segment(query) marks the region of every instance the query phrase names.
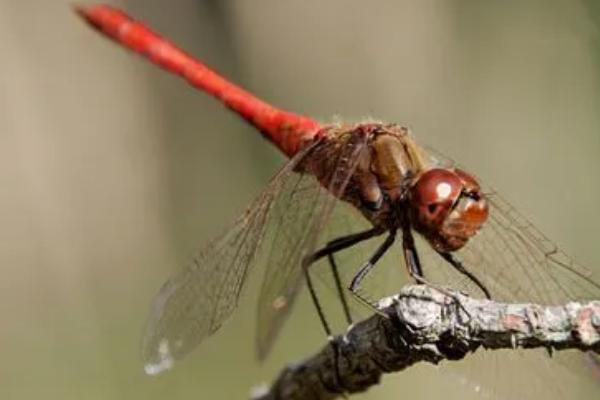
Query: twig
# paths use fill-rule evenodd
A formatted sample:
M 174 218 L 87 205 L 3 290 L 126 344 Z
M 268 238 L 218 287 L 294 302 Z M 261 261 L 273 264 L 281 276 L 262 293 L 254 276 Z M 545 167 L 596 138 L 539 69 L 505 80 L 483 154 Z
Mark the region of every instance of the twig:
M 561 306 L 544 306 L 533 304 L 509 304 L 471 298 L 457 292 L 442 293 L 435 289 L 424 285 L 405 287 L 398 295 L 383 299 L 379 302 L 382 315 L 377 314 L 352 326 L 345 335 L 333 338 L 321 351 L 305 361 L 285 368 L 270 388 L 263 387 L 255 390 L 252 396 L 252 400 L 284 400 L 331 399 L 347 394 L 361 392 L 378 383 L 383 373 L 402 370 L 422 361 L 436 364 L 443 360 L 458 360 L 481 347 L 489 349 L 532 348 L 545 348 L 549 350 L 575 349 L 600 353 L 600 301 L 585 303 L 572 302 Z

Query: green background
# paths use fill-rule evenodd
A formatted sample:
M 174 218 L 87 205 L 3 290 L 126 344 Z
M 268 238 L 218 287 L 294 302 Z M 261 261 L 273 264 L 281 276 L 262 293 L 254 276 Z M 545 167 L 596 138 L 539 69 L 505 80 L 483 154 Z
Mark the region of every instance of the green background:
M 260 365 L 254 361 L 254 316 L 258 276 L 254 276 L 235 317 L 172 372 L 156 378 L 143 375 L 138 344 L 151 299 L 160 284 L 202 244 L 225 226 L 260 190 L 284 159 L 253 130 L 208 97 L 102 39 L 73 16 L 65 0 L 0 0 L 0 399 L 243 399 L 253 385 L 271 380 L 282 366 L 313 353 L 325 340 L 305 292 L 268 362 Z M 366 117 L 409 124 L 419 140 L 446 152 L 492 184 L 570 254 L 598 271 L 600 136 L 600 4 L 596 0 L 460 1 L 443 0 L 361 1 L 356 0 L 250 1 L 134 0 L 115 2 L 237 82 L 279 106 L 327 121 L 337 117 L 354 122 Z M 459 399 L 505 398 L 479 384 L 478 376 L 518 389 L 539 378 L 539 388 L 558 383 L 565 398 L 590 398 L 600 393 L 600 383 L 583 386 L 563 384 L 562 373 L 536 365 L 524 367 L 517 358 L 485 355 L 456 368 L 423 366 L 384 378 L 383 384 L 356 399 L 435 398 Z

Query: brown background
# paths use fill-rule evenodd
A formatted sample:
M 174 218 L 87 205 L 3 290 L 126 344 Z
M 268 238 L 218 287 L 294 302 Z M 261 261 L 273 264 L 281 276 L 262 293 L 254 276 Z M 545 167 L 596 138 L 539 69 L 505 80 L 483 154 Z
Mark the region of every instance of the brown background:
M 143 375 L 139 355 L 139 338 L 151 297 L 164 279 L 202 243 L 227 224 L 260 189 L 282 160 L 254 131 L 202 94 L 108 43 L 77 20 L 62 0 L 0 0 L 0 399 L 139 399 L 246 398 L 250 386 L 271 379 L 280 366 L 309 354 L 324 343 L 320 328 L 305 295 L 268 362 L 260 367 L 254 360 L 252 346 L 256 280 L 248 291 L 241 309 L 224 329 L 169 374 L 154 379 Z M 338 115 L 350 121 L 368 117 L 408 123 L 419 139 L 453 156 L 499 189 L 569 253 L 585 264 L 598 267 L 600 137 L 600 8 L 595 0 L 463 1 L 438 0 L 412 1 L 251 1 L 133 0 L 116 2 L 234 80 L 276 104 L 327 121 Z M 426 366 L 385 378 L 384 384 L 359 398 L 497 398 L 495 393 L 479 386 L 476 375 L 451 369 Z M 507 385 L 526 385 L 536 368 L 521 369 L 497 357 L 468 368 L 495 378 L 509 368 L 515 376 Z M 583 388 L 565 387 L 569 398 L 588 398 L 600 390 L 599 384 Z

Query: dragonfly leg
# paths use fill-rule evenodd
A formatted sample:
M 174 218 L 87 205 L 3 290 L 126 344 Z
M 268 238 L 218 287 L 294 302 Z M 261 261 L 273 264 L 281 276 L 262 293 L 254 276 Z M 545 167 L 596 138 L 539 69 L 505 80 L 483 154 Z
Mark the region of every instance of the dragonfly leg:
M 310 264 L 303 265 L 303 269 L 306 281 L 312 300 L 314 304 L 323 327 L 327 336 L 330 337 L 332 336 L 332 332 L 330 327 L 326 319 L 322 308 L 319 301 L 309 272 L 309 268 Z
M 309 271 L 309 267 L 317 261 L 324 257 L 328 257 L 335 281 L 338 294 L 342 303 L 347 320 L 351 323 L 351 318 L 347 301 L 343 292 L 337 266 L 333 258 L 334 253 L 341 251 L 361 242 L 382 234 L 381 229 L 373 228 L 372 229 L 342 237 L 329 242 L 326 246 L 316 251 L 311 255 L 305 258 L 303 262 L 303 268 L 308 288 L 313 302 L 325 331 L 328 336 L 331 336 L 331 330 L 327 322 L 314 287 Z
M 425 279 L 416 247 L 415 248 L 414 239 L 410 227 L 407 226 L 403 228 L 403 252 L 406 265 L 410 276 L 419 284 L 423 284 L 431 287 L 445 294 L 453 297 L 450 293 L 438 285 L 432 283 Z
M 359 292 L 360 284 L 364 278 L 372 269 L 383 255 L 384 255 L 394 242 L 396 237 L 396 231 L 391 231 L 386 239 L 369 259 L 359 270 L 352 280 L 349 289 L 360 301 L 371 307 L 374 307 L 374 305 L 362 296 Z
M 417 283 L 422 284 L 426 284 L 419 257 L 415 246 L 414 239 L 412 232 L 409 226 L 405 226 L 402 231 L 403 237 L 403 251 L 404 257 L 408 271 L 410 275 Z
M 458 306 L 464 311 L 466 315 L 470 317 L 469 313 L 463 306 L 458 298 L 447 290 L 440 286 L 430 282 L 425 279 L 414 242 L 414 238 L 412 232 L 408 226 L 403 227 L 403 248 L 404 256 L 407 268 L 410 275 L 418 284 L 423 284 L 433 288 L 443 294 L 453 299 Z
M 468 277 L 484 294 L 486 298 L 491 299 L 491 296 L 489 291 L 485 286 L 474 274 L 467 270 L 459 259 L 452 254 L 447 252 L 439 252 L 442 258 L 443 258 L 459 272 L 464 275 Z
M 341 302 L 347 323 L 350 325 L 353 323 L 352 317 L 349 308 L 345 293 L 342 287 L 341 281 L 337 264 L 335 261 L 334 255 L 335 254 L 331 253 L 327 255 L 330 266 L 333 274 L 337 292 Z

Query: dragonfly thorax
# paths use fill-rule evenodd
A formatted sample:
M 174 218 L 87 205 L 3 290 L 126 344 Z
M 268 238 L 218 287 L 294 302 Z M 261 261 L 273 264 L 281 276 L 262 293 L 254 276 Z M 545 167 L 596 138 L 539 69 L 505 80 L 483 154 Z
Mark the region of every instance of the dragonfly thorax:
M 407 191 L 413 184 L 414 180 L 426 170 L 427 166 L 424 159 L 422 150 L 413 139 L 407 128 L 397 125 L 373 126 L 368 143 L 368 151 L 363 152 L 351 182 L 356 188 L 360 194 L 360 208 L 363 214 L 376 226 L 388 229 L 397 229 L 406 217 L 405 208 L 406 210 Z
M 406 194 L 415 177 L 420 176 L 427 168 L 422 149 L 414 141 L 407 128 L 396 124 L 383 124 L 370 122 L 348 126 L 331 126 L 326 129 L 326 134 L 321 143 L 308 154 L 302 166 L 303 170 L 315 176 L 330 193 L 353 205 L 375 226 L 384 229 L 397 229 L 401 222 L 404 213 L 398 213 Z
M 437 251 L 454 251 L 465 245 L 470 238 L 478 232 L 488 215 L 488 203 L 475 178 L 460 169 L 450 168 L 438 168 L 425 157 L 425 152 L 414 140 L 407 128 L 394 124 L 364 123 L 345 127 L 330 127 L 325 140 L 307 158 L 306 169 L 317 177 L 324 187 L 341 199 L 352 204 L 376 227 L 386 230 L 398 230 L 408 224 L 425 237 Z M 345 173 L 350 179 L 337 179 Z M 338 185 L 346 185 L 342 190 Z

